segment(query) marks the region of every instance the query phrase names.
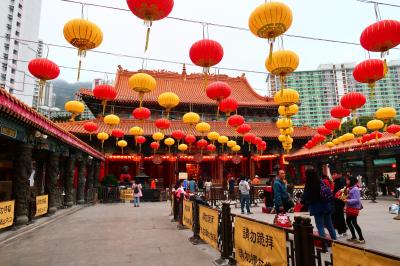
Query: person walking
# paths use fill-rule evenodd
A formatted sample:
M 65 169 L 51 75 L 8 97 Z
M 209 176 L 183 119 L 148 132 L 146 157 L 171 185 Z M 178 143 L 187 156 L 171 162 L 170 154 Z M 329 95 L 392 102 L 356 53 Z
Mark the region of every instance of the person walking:
M 305 171 L 306 180 L 303 197 L 303 201 L 306 203 L 309 208 L 310 216 L 314 216 L 315 223 L 318 230 L 319 236 L 325 237 L 325 227 L 327 228 L 329 233 L 332 240 L 337 240 L 336 232 L 333 226 L 332 222 L 333 200 L 333 196 L 332 192 L 328 186 L 320 179 L 317 173 L 314 169 L 309 169 Z
M 250 210 L 250 186 L 248 182 L 247 183 L 246 178 L 245 176 L 241 176 L 239 184 L 240 197 L 241 209 L 241 213 L 244 214 L 244 208 L 246 207 L 247 214 L 252 214 L 252 212 Z
M 132 186 L 132 188 L 134 196 L 134 207 L 139 207 L 140 202 L 140 198 L 143 196 L 142 191 L 142 186 L 139 182 L 137 185 L 134 179 Z
M 276 212 L 277 214 L 282 213 L 289 212 L 293 206 L 293 202 L 292 204 L 289 199 L 289 195 L 287 191 L 287 186 L 285 182 L 285 178 L 286 172 L 283 170 L 279 170 L 278 175 L 275 180 L 274 182 L 273 189 L 274 199 L 275 211 L 272 211 L 272 213 Z
M 365 240 L 362 234 L 362 230 L 361 229 L 357 222 L 357 218 L 362 207 L 360 192 L 359 188 L 357 185 L 358 181 L 355 177 L 349 176 L 346 180 L 348 195 L 344 201 L 346 204 L 346 222 L 352 235 L 350 239 L 346 240 L 358 244 L 365 244 Z M 357 239 L 355 231 L 357 231 L 359 238 Z
M 233 201 L 236 199 L 235 196 L 235 180 L 233 176 L 234 175 L 232 175 L 229 180 L 228 184 L 228 188 L 229 198 L 232 202 Z
M 204 184 L 205 192 L 205 196 L 206 200 L 209 200 L 211 195 L 210 196 L 211 192 L 211 189 L 212 185 L 211 178 L 208 178 L 206 182 Z
M 332 215 L 334 227 L 335 227 L 338 233 L 338 235 L 343 237 L 347 236 L 347 232 L 346 234 L 347 228 L 346 223 L 344 215 L 344 210 L 345 204 L 342 199 L 343 198 L 345 193 L 346 181 L 344 177 L 339 173 L 337 172 L 333 172 L 332 177 L 334 181 L 334 185 L 333 194 L 335 198 L 334 199 L 334 210 Z
M 189 178 L 188 187 L 189 191 L 193 193 L 197 191 L 197 185 L 195 180 L 191 177 Z

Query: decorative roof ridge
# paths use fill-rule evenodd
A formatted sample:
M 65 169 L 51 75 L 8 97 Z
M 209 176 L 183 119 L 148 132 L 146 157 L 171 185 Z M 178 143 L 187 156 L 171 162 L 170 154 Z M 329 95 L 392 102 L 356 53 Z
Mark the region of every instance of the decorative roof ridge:
M 86 149 L 86 152 L 95 157 L 102 159 L 103 155 L 86 143 L 84 142 L 73 134 L 60 127 L 56 123 L 45 117 L 29 106 L 25 103 L 9 93 L 3 88 L 0 88 L 0 104 L 11 111 L 33 122 L 37 128 L 44 127 L 38 130 L 46 131 L 47 134 L 51 135 L 56 138 L 61 136 L 57 135 L 61 133 L 68 137 L 72 139 L 68 140 L 67 138 L 62 138 L 67 145 L 75 146 L 75 148 L 82 148 Z M 50 127 L 62 132 L 55 132 L 48 128 L 45 128 L 46 124 Z M 14 110 L 18 107 L 24 109 L 18 111 Z M 34 120 L 28 116 L 33 116 Z M 24 111 L 27 113 L 20 113 Z
M 269 101 L 273 101 L 273 97 L 265 96 L 263 96 L 257 93 L 254 89 L 250 84 L 245 76 L 244 72 L 239 78 L 243 81 L 243 82 L 250 90 L 254 95 L 255 96 L 260 99 L 266 101 L 271 102 Z

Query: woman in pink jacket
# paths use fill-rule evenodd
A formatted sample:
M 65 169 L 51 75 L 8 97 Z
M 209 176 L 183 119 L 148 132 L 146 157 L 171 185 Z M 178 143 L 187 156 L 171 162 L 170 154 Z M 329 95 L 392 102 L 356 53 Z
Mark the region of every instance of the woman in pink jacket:
M 139 207 L 140 202 L 140 198 L 143 196 L 142 191 L 142 186 L 139 182 L 137 185 L 135 181 L 133 181 L 132 188 L 134 196 L 134 207 Z

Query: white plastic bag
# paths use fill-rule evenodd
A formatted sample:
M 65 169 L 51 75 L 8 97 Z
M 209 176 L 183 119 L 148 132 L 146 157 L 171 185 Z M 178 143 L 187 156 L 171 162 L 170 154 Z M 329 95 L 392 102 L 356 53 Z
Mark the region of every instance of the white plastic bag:
M 389 212 L 392 214 L 398 214 L 399 209 L 399 205 L 397 204 L 392 204 L 389 208 Z

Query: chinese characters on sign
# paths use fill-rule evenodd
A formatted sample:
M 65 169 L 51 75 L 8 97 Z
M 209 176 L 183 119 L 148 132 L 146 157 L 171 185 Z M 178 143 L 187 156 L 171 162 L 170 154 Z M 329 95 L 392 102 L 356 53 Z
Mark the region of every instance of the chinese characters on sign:
M 35 215 L 36 217 L 39 216 L 46 214 L 48 210 L 48 195 L 44 195 L 40 196 L 37 196 L 36 199 L 36 213 Z
M 287 265 L 286 238 L 286 234 L 285 231 L 260 223 L 255 222 L 239 217 L 235 217 L 235 230 L 234 234 L 236 253 L 236 259 L 239 265 L 270 266 L 282 266 Z
M 337 243 L 333 243 L 332 250 L 333 265 L 338 266 L 367 266 L 371 265 L 388 266 L 400 266 L 400 261 L 388 258 L 363 250 L 350 247 Z
M 126 189 L 124 189 L 120 191 L 120 199 L 123 201 L 128 202 L 133 201 L 133 190 L 130 188 Z
M 0 202 L 0 229 L 11 226 L 13 224 L 14 214 L 14 206 L 15 202 L 13 201 L 8 201 L 6 202 Z
M 200 232 L 200 237 L 201 239 L 209 244 L 216 249 L 218 249 L 218 244 L 217 240 L 218 236 L 218 211 L 203 206 L 199 206 L 199 210 Z
M 184 225 L 190 229 L 192 229 L 193 223 L 193 211 L 192 202 L 184 199 L 183 202 L 183 225 Z

